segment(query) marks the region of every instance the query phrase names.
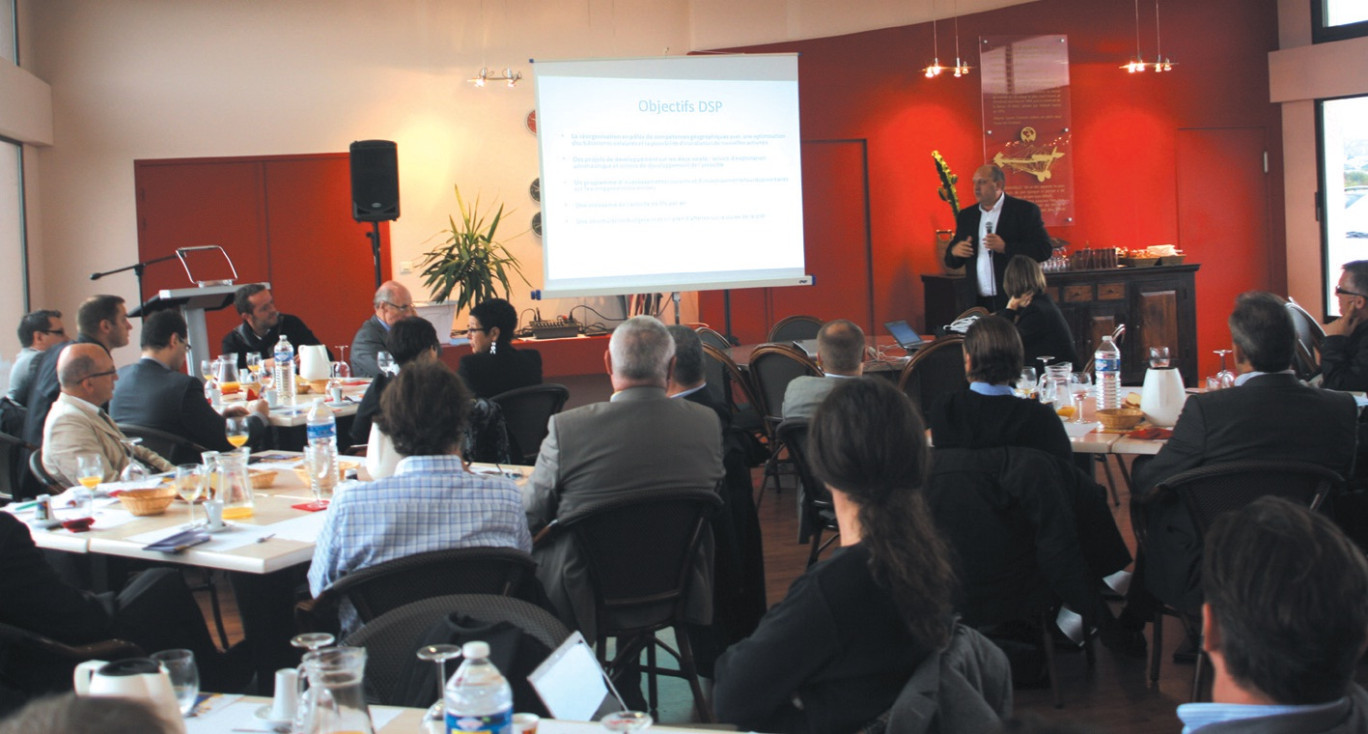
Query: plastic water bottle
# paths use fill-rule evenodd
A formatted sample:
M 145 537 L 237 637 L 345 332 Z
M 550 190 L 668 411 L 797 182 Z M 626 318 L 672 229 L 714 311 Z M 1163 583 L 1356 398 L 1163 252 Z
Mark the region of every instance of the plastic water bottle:
M 463 662 L 447 683 L 445 694 L 446 729 L 449 734 L 458 734 L 472 732 L 487 732 L 491 734 L 511 734 L 513 701 L 511 688 L 502 674 L 488 659 L 489 647 L 486 642 L 472 641 L 462 647 Z
M 319 492 L 331 492 L 338 482 L 337 470 L 339 466 L 338 459 L 336 420 L 332 409 L 328 408 L 323 397 L 315 398 L 311 409 L 306 418 L 306 431 L 308 444 L 314 451 L 326 451 L 330 454 L 329 464 L 332 468 L 332 479 L 325 479 L 321 476 L 315 478 L 313 466 L 309 468 L 312 484 L 317 483 Z M 319 472 L 324 472 L 320 464 Z
M 274 366 L 275 386 L 279 402 L 283 405 L 292 405 L 296 394 L 294 364 L 295 350 L 286 336 L 282 334 L 274 349 Z
M 222 408 L 222 397 L 219 388 L 214 380 L 206 380 L 204 390 L 205 399 L 216 412 L 220 412 Z
M 1111 335 L 1105 335 L 1094 354 L 1099 409 L 1113 409 L 1120 408 L 1121 354 Z

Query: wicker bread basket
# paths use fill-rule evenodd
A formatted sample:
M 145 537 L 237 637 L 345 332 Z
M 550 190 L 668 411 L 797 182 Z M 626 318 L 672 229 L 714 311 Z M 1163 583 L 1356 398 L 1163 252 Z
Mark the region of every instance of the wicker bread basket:
M 1129 430 L 1139 424 L 1144 419 L 1144 413 L 1140 409 L 1132 408 L 1117 408 L 1096 410 L 1096 417 L 1102 424 L 1105 429 L 1114 430 Z
M 175 489 L 170 487 L 157 487 L 159 488 L 126 490 L 118 493 L 118 498 L 126 510 L 135 516 L 149 516 L 163 514 L 178 494 Z

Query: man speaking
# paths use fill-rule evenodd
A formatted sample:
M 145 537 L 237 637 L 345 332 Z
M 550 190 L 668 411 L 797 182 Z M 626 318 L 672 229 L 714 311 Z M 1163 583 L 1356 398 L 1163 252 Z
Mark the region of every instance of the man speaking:
M 978 205 L 958 211 L 953 245 L 946 251 L 945 263 L 953 269 L 967 264 L 966 273 L 976 287 L 977 304 L 995 313 L 1005 307 L 1008 299 L 1003 293 L 1002 280 L 1007 264 L 1014 255 L 1024 255 L 1042 263 L 1052 254 L 1049 236 L 1045 230 L 1039 207 L 1030 202 L 1004 194 L 1005 177 L 1001 167 L 989 164 L 976 169 L 972 179 L 974 195 Z

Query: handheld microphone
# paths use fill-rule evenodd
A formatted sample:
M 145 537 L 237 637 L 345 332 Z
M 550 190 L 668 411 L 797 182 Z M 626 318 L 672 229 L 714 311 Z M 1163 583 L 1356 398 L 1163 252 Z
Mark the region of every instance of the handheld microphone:
M 985 234 L 992 234 L 994 227 L 994 223 L 991 221 L 987 221 L 985 224 Z

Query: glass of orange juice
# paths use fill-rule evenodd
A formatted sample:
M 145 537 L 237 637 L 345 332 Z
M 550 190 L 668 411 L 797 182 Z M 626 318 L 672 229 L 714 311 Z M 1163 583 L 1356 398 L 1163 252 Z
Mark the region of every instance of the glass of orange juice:
M 247 443 L 249 436 L 249 421 L 247 417 L 231 417 L 226 420 L 226 435 L 228 442 L 236 448 L 240 448 Z
M 85 488 L 92 489 L 104 480 L 105 473 L 105 463 L 102 455 L 97 453 L 84 453 L 77 456 L 77 481 Z

